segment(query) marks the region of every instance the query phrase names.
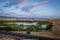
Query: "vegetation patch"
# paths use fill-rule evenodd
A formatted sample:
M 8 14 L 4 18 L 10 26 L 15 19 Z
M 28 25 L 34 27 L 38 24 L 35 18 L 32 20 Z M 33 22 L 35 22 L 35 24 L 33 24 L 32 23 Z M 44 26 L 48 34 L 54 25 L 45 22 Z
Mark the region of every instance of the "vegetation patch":
M 25 27 L 23 24 L 17 25 L 19 24 L 16 24 L 14 23 L 18 21 L 11 22 L 13 21 L 9 22 L 11 21 L 0 21 L 0 26 L 3 25 L 6 27 L 0 28 L 0 30 L 9 31 L 51 31 L 52 25 L 52 23 L 51 22 L 43 21 L 37 22 L 37 24 L 35 25 L 29 25 Z M 29 21 L 28 23 L 33 23 Z M 25 20 L 25 22 L 26 22 L 26 21 Z

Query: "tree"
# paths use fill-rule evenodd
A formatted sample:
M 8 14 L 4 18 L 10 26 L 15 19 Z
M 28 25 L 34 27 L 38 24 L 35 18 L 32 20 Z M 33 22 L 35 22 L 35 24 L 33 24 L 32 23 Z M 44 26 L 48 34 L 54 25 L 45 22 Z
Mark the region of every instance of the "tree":
M 25 29 L 24 28 L 23 24 L 22 24 L 18 26 L 17 30 L 21 31 Z
M 43 31 L 43 28 L 41 26 L 37 26 L 35 27 L 36 31 Z
M 6 31 L 11 31 L 14 30 L 10 27 L 3 27 L 2 29 Z
M 27 34 L 30 34 L 30 31 L 27 31 Z
M 43 28 L 40 26 L 44 23 L 42 22 L 38 22 L 38 23 L 35 28 L 37 32 L 38 31 L 43 31 Z
M 27 30 L 30 31 L 34 31 L 35 27 L 35 26 L 32 25 L 28 27 Z
M 51 30 L 52 27 L 52 23 L 48 23 L 46 29 L 44 30 Z

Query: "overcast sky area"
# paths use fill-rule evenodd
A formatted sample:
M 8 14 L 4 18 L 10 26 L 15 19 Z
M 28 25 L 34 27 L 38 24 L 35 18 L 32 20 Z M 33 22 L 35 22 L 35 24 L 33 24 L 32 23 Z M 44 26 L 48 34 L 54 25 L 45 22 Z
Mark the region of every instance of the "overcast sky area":
M 0 17 L 13 17 L 26 18 L 60 18 L 60 0 L 0 0 Z

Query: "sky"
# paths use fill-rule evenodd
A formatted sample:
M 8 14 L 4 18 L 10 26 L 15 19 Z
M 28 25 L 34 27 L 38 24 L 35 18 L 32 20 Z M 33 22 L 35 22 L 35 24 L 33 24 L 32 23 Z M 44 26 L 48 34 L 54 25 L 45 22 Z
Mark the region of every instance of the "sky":
M 60 18 L 60 0 L 0 0 L 0 17 L 12 17 L 25 18 Z

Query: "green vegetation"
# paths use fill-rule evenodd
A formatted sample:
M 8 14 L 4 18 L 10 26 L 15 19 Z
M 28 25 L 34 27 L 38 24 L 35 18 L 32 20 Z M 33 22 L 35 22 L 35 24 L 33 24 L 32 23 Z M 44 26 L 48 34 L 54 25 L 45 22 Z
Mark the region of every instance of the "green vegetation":
M 27 31 L 27 34 L 30 34 L 30 31 Z
M 24 25 L 22 24 L 20 25 L 16 24 L 12 23 L 14 24 L 8 24 L 12 22 L 13 21 L 9 22 L 11 21 L 2 21 L 1 20 L 0 25 L 4 25 L 6 27 L 0 28 L 0 30 L 11 31 L 27 31 L 27 34 L 30 34 L 30 31 L 46 31 L 44 30 L 49 31 L 50 31 L 52 27 L 52 23 L 51 22 L 43 21 L 37 23 L 35 27 L 35 25 L 31 25 L 29 26 L 25 29 L 24 30 Z M 47 25 L 46 28 L 44 28 L 40 25 Z
M 27 30 L 30 31 L 34 31 L 35 27 L 35 26 L 32 25 L 28 27 Z

